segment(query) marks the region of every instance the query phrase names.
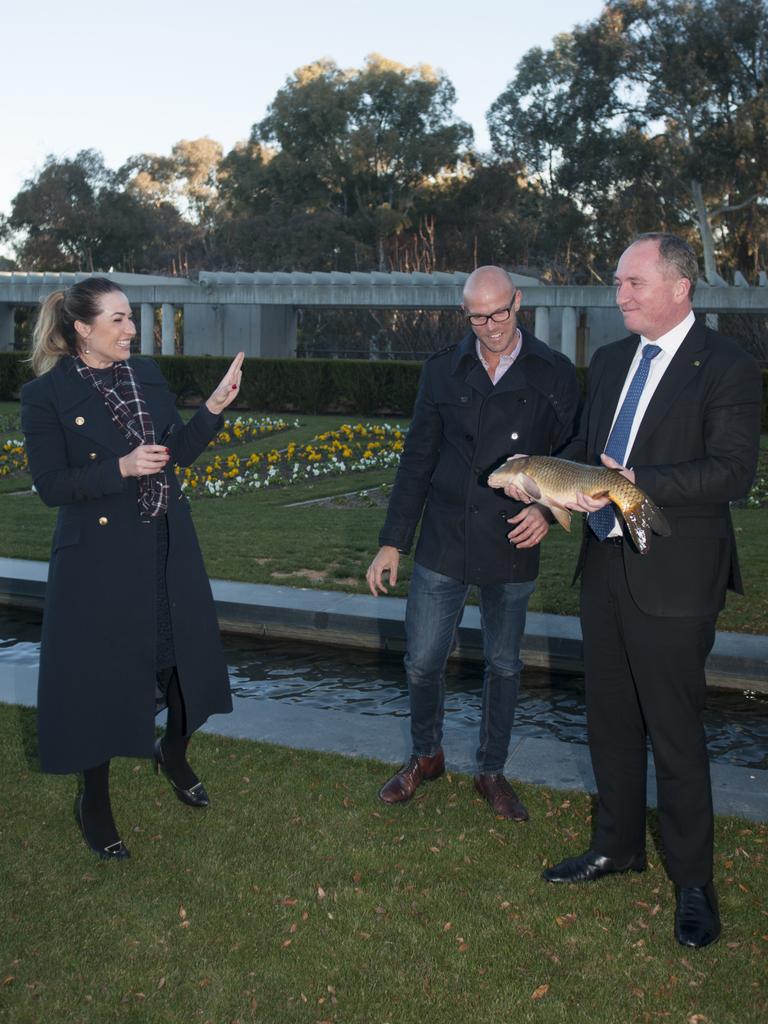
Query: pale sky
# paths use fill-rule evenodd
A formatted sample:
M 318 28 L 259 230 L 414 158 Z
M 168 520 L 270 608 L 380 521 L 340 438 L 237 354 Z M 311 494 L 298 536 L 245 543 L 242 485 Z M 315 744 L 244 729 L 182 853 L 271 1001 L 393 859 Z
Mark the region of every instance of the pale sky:
M 70 158 L 85 147 L 101 150 L 109 167 L 116 168 L 128 157 L 141 152 L 168 153 L 176 140 L 208 136 L 222 143 L 225 153 L 265 116 L 273 96 L 295 69 L 325 56 L 345 68 L 362 66 L 366 54 L 377 52 L 404 65 L 430 64 L 446 73 L 457 91 L 456 115 L 472 124 L 478 150 L 490 148 L 484 114 L 512 78 L 519 58 L 532 46 L 547 47 L 555 35 L 598 15 L 603 0 L 551 0 L 541 3 L 519 0 L 488 0 L 476 4 L 445 0 L 441 3 L 398 0 L 371 3 L 336 0 L 289 0 L 285 3 L 137 0 L 121 5 L 82 0 L 69 4 L 47 0 L 13 0 L 3 8 L 0 82 L 0 213 L 9 213 L 12 196 L 41 168 L 47 154 Z

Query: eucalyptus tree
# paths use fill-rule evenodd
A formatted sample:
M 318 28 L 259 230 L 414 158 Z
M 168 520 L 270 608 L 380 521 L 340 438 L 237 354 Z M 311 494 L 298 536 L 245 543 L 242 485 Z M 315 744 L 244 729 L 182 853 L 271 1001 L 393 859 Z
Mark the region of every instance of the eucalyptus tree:
M 111 268 L 139 272 L 167 269 L 183 231 L 178 213 L 166 202 L 152 208 L 125 190 L 122 175 L 106 167 L 102 155 L 94 150 L 82 150 L 73 158 L 48 157 L 39 173 L 24 183 L 12 201 L 11 211 L 4 224 L 4 234 L 14 248 L 17 263 L 22 269 L 104 271 Z
M 494 151 L 499 158 L 517 157 L 547 195 L 572 197 L 593 219 L 593 244 L 612 257 L 632 232 L 659 227 L 699 233 L 707 278 L 717 279 L 716 248 L 732 263 L 750 270 L 766 259 L 764 232 L 768 207 L 768 10 L 763 0 L 609 0 L 598 18 L 554 39 L 549 50 L 530 49 L 518 65 L 515 77 L 487 113 Z
M 327 58 L 298 69 L 277 93 L 264 120 L 253 126 L 250 142 L 256 165 L 248 168 L 243 151 L 225 160 L 229 194 L 244 199 L 236 179 L 243 173 L 251 179 L 254 208 L 277 202 L 290 210 L 311 216 L 322 211 L 343 218 L 352 234 L 363 244 L 370 247 L 380 268 L 386 269 L 386 240 L 409 226 L 417 193 L 426 183 L 454 170 L 472 137 L 469 126 L 451 116 L 456 94 L 448 78 L 426 65 L 408 67 L 372 54 L 361 69 L 344 70 Z

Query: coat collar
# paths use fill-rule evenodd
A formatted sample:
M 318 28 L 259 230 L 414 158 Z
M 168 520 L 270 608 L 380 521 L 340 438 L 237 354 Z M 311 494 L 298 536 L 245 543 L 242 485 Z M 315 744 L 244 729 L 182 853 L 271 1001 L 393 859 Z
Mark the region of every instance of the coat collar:
M 77 424 L 84 434 L 106 444 L 119 454 L 126 454 L 131 447 L 115 425 L 107 408 L 99 393 L 78 373 L 73 359 L 63 356 L 51 371 L 51 379 L 56 392 L 58 409 L 65 421 L 76 422 L 75 416 L 85 422 Z M 151 360 L 131 357 L 128 362 L 141 386 L 157 437 L 162 436 L 174 414 L 173 402 L 162 374 Z M 168 401 L 163 401 L 163 395 L 167 396 Z
M 526 367 L 534 372 L 540 365 L 539 360 L 546 362 L 550 367 L 554 365 L 554 356 L 551 349 L 521 326 L 521 350 L 513 364 L 494 387 L 476 352 L 476 336 L 470 331 L 455 348 L 451 357 L 451 373 L 456 377 L 462 376 L 466 383 L 485 396 L 491 393 L 520 389 L 527 385 Z
M 554 357 L 551 349 L 524 328 L 520 327 L 522 337 L 521 350 L 515 361 L 515 365 L 521 360 L 531 357 L 537 357 L 545 360 L 552 366 L 554 362 Z M 465 363 L 477 363 L 485 373 L 476 353 L 476 335 L 470 331 L 455 348 L 451 358 L 451 373 L 458 373 Z
M 85 401 L 94 399 L 102 405 L 100 397 L 94 389 L 77 371 L 74 360 L 69 357 L 62 357 L 51 370 L 61 412 L 65 411 Z M 165 384 L 164 380 L 154 365 L 149 360 L 130 358 L 128 362 L 143 389 Z

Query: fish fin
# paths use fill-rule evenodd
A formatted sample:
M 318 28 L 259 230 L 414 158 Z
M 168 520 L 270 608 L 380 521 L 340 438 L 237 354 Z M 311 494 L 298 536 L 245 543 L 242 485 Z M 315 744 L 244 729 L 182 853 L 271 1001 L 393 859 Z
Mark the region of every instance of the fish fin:
M 621 510 L 630 535 L 639 553 L 644 555 L 650 548 L 651 532 L 667 537 L 671 535 L 671 529 L 666 518 L 661 511 L 647 496 L 643 496 L 642 501 L 635 505 Z
M 564 529 L 569 533 L 571 529 L 571 515 L 570 511 L 561 506 L 553 504 L 547 506 L 550 510 L 555 518 Z
M 542 496 L 541 490 L 535 480 L 531 477 L 524 473 L 519 474 L 519 481 L 522 486 L 522 489 L 535 501 L 539 501 Z
M 653 514 L 651 520 L 651 527 L 655 533 L 661 536 L 667 537 L 671 536 L 672 531 L 668 521 L 659 508 L 653 505 Z

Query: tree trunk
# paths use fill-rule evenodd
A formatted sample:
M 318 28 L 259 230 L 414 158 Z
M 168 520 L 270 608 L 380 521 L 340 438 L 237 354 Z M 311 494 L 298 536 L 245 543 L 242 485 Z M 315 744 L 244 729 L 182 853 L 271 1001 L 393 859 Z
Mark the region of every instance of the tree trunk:
M 714 247 L 714 242 L 711 225 L 700 181 L 692 180 L 690 186 L 695 206 L 699 230 L 703 248 L 705 276 L 709 284 L 714 284 L 718 282 L 719 278 L 716 265 Z

